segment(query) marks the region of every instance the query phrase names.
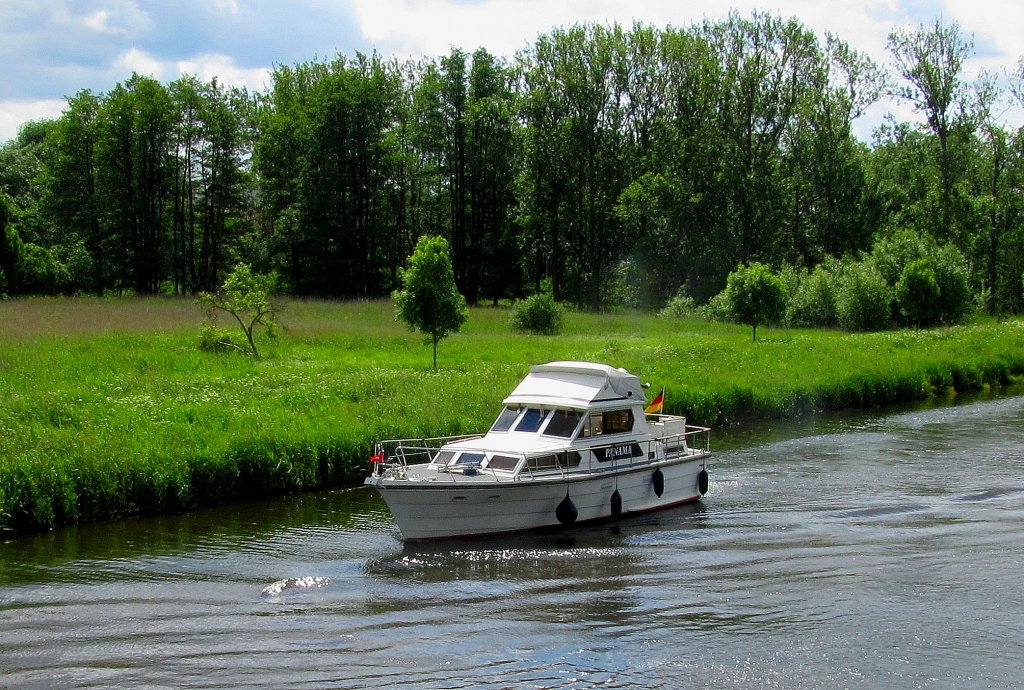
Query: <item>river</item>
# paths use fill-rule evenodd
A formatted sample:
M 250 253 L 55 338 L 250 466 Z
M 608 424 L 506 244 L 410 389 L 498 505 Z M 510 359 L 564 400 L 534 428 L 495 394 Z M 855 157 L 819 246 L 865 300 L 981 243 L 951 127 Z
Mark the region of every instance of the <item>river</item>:
M 75 527 L 41 535 L 0 537 L 0 688 L 149 687 L 402 688 L 899 688 L 1024 687 L 1024 397 L 886 414 L 817 418 L 801 423 L 726 432 L 712 461 L 712 488 L 701 504 L 563 533 L 403 546 L 389 513 L 374 492 L 361 488 L 243 504 L 181 516 Z

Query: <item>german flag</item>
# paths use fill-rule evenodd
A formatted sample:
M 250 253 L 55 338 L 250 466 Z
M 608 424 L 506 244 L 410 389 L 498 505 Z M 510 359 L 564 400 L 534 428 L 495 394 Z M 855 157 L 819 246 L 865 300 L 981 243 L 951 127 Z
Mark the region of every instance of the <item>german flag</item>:
M 665 388 L 663 387 L 662 391 L 658 394 L 650 404 L 644 410 L 645 414 L 662 414 L 665 395 Z

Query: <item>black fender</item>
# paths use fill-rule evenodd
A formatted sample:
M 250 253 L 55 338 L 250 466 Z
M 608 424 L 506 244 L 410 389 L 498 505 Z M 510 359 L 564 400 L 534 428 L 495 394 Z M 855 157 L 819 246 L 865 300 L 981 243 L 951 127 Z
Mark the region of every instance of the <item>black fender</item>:
M 610 501 L 611 516 L 614 518 L 618 518 L 622 513 L 622 498 L 617 488 L 612 495 Z
M 559 522 L 564 525 L 569 525 L 574 524 L 578 516 L 578 510 L 573 502 L 567 493 L 564 499 L 560 502 L 555 511 L 555 515 Z
M 698 490 L 702 496 L 706 494 L 708 490 L 709 486 L 709 475 L 706 469 L 702 469 L 698 475 Z

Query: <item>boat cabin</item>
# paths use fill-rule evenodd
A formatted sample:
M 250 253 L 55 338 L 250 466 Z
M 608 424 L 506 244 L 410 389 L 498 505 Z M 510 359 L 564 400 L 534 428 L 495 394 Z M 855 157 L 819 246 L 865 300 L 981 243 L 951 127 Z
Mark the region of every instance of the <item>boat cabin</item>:
M 649 445 L 652 430 L 643 411 L 647 399 L 638 379 L 626 371 L 599 364 L 572 362 L 556 362 L 532 367 L 530 373 L 504 401 L 504 406 L 486 435 L 445 443 L 432 458 L 428 468 L 434 471 L 458 473 L 471 476 L 479 472 L 513 475 L 525 472 L 570 471 L 584 465 L 589 468 L 616 461 L 654 460 L 658 452 Z

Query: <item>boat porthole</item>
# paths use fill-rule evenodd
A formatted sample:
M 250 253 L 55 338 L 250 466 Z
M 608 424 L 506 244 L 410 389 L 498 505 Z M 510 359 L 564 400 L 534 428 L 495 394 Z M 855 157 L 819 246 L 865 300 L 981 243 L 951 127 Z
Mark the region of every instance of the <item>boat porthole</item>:
M 652 475 L 652 484 L 655 494 L 660 498 L 664 492 L 664 475 L 659 467 Z
M 618 490 L 615 490 L 611 497 L 610 505 L 611 509 L 611 516 L 614 518 L 618 518 L 622 512 L 622 498 Z
M 565 497 L 559 504 L 556 509 L 555 514 L 559 522 L 564 525 L 569 525 L 574 523 L 578 516 L 578 511 L 575 505 L 567 493 Z
M 698 487 L 699 491 L 702 496 L 706 494 L 708 490 L 709 486 L 709 475 L 706 469 L 702 469 L 698 476 Z

